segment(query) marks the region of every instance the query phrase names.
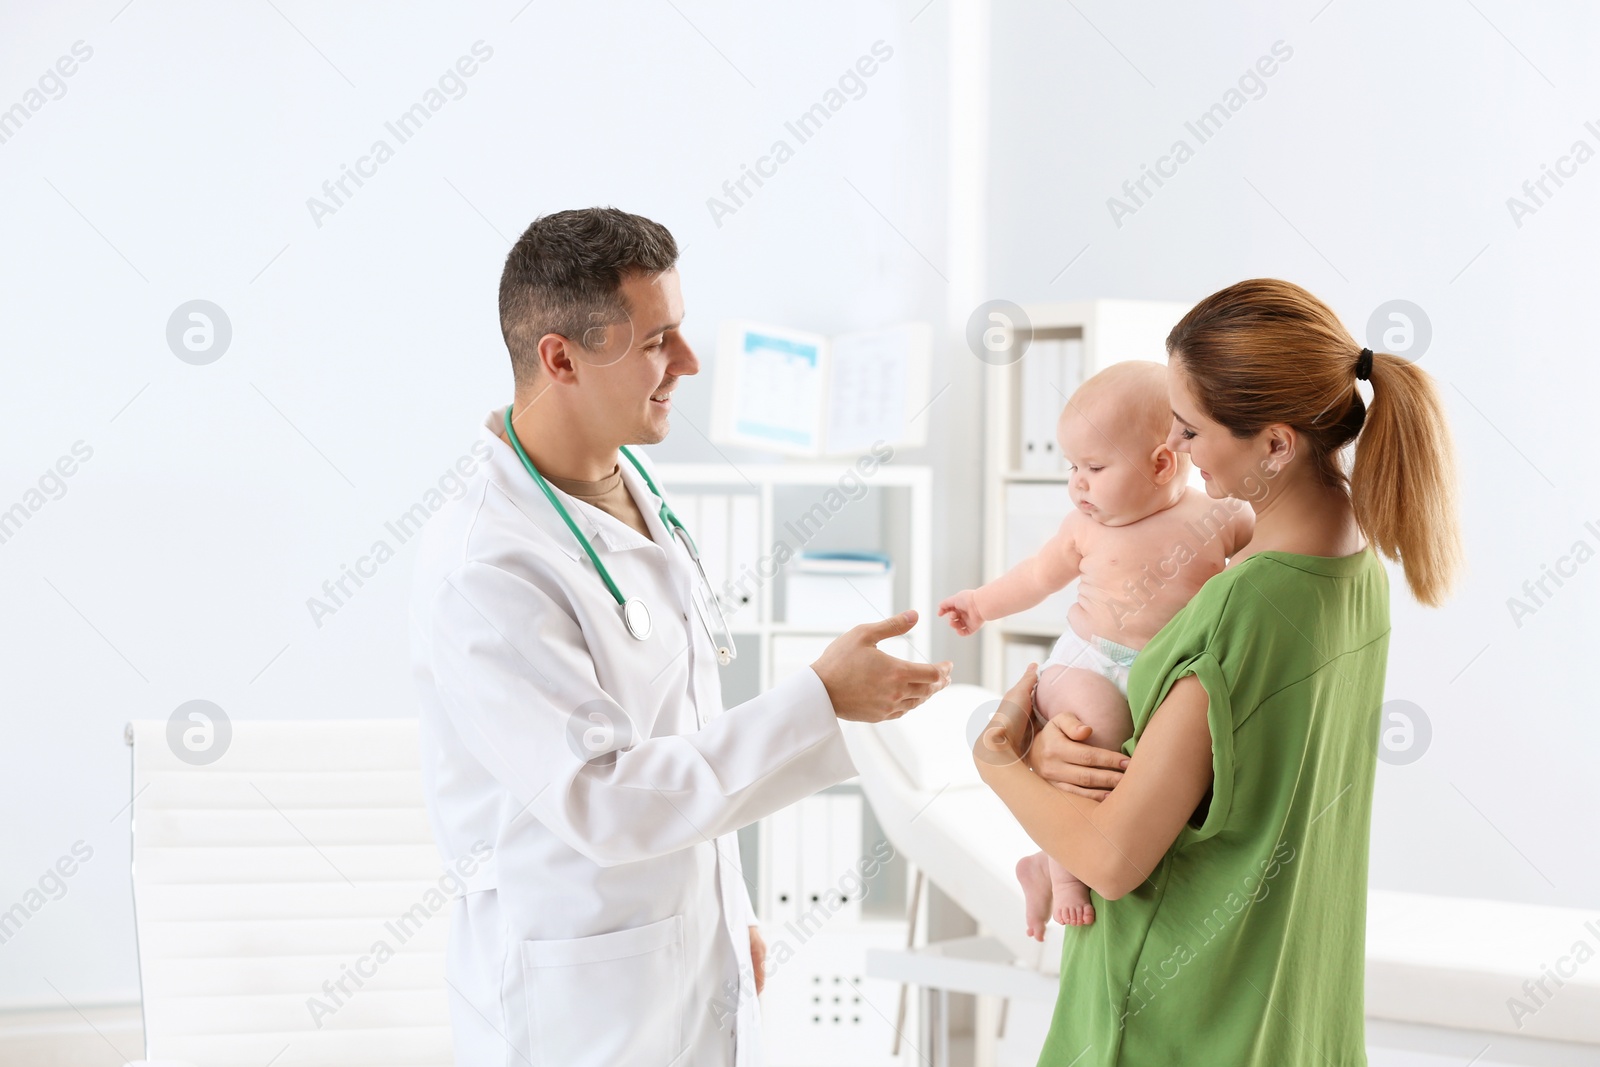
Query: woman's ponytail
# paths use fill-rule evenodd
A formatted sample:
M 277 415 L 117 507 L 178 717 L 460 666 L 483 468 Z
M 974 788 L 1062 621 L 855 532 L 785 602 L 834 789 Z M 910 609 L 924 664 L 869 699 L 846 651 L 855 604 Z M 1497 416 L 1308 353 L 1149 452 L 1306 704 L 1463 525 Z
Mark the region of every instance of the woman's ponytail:
M 1350 478 L 1354 516 L 1367 537 L 1388 559 L 1401 561 L 1408 585 L 1418 602 L 1437 607 L 1455 584 L 1463 556 L 1457 513 L 1454 446 L 1432 376 L 1399 355 L 1374 353 L 1371 377 L 1372 398 L 1357 440 Z
M 1197 303 L 1170 332 L 1166 344 L 1169 354 L 1179 359 L 1207 415 L 1243 439 L 1276 422 L 1295 427 L 1303 436 L 1316 477 L 1324 485 L 1348 490 L 1355 518 L 1374 548 L 1402 565 L 1409 588 L 1420 602 L 1437 607 L 1453 585 L 1463 557 L 1456 508 L 1456 477 L 1453 444 L 1433 378 L 1412 362 L 1390 353 L 1373 353 L 1368 378 L 1373 398 L 1369 407 L 1356 387 L 1367 358 L 1331 309 L 1302 287 L 1277 279 L 1253 279 L 1231 285 Z M 1351 442 L 1355 443 L 1354 465 L 1347 471 L 1342 461 Z

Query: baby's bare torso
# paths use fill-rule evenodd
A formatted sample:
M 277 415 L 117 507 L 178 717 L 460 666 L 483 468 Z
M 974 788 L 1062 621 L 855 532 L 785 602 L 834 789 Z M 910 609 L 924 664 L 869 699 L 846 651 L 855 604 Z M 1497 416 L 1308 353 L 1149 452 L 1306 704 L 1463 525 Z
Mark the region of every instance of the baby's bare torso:
M 1081 556 L 1078 596 L 1068 613 L 1068 624 L 1085 639 L 1096 635 L 1139 650 L 1196 594 L 1205 581 L 1225 568 L 1228 555 L 1236 549 L 1234 518 L 1243 503 L 1232 499 L 1215 500 L 1191 486 L 1177 504 L 1127 525 L 1106 526 L 1079 512 L 1071 516 L 1073 538 Z

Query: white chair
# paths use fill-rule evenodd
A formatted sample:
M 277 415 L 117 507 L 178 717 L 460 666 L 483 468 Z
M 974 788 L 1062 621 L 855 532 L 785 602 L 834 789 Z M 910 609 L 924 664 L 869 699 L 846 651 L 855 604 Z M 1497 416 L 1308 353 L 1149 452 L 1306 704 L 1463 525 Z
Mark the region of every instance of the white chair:
M 179 758 L 169 745 L 167 721 L 135 721 L 127 731 L 133 754 L 133 887 L 147 1059 L 207 1067 L 355 1067 L 359 1065 L 448 1065 L 452 1063 L 443 955 L 454 879 L 444 875 L 431 838 L 421 789 L 417 725 L 413 719 L 304 722 L 233 722 L 231 740 L 218 760 L 199 767 Z

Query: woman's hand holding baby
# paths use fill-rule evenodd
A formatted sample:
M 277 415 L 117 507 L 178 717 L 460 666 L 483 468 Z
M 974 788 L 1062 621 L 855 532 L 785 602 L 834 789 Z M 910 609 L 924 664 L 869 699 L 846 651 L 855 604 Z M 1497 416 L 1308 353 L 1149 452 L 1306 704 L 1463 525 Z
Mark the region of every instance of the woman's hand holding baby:
M 987 621 L 976 606 L 975 590 L 968 589 L 957 593 L 941 601 L 937 609 L 937 615 L 942 616 L 949 614 L 952 627 L 962 636 L 969 636 L 977 631 Z
M 974 743 L 974 756 L 981 774 L 986 768 L 1005 767 L 1022 759 L 1039 776 L 1060 789 L 1098 801 L 1103 800 L 1118 783 L 1129 760 L 1121 751 L 1102 749 L 1086 743 L 1093 730 L 1070 712 L 1064 712 L 1040 726 L 1034 713 L 1034 693 L 1037 682 L 1037 664 L 1030 664 L 1018 681 L 1008 690 L 991 720 Z
M 1101 801 L 1119 783 L 1129 759 L 1119 750 L 1107 750 L 1085 743 L 1093 730 L 1070 712 L 1063 712 L 1047 722 L 1033 739 L 1025 759 L 1035 772 L 1064 791 Z
M 973 745 L 973 754 L 982 777 L 987 768 L 1001 768 L 1020 762 L 1029 750 L 1036 730 L 1033 699 L 1037 678 L 1036 664 L 1030 664 L 1022 676 L 1004 696 L 990 721 L 978 735 Z

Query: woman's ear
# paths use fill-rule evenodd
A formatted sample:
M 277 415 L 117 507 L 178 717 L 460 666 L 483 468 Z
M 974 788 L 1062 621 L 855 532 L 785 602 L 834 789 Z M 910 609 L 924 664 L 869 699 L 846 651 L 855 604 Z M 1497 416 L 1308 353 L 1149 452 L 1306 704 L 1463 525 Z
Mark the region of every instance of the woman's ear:
M 1273 424 L 1262 431 L 1266 436 L 1267 454 L 1265 458 L 1266 465 L 1275 473 L 1283 469 L 1293 462 L 1297 451 L 1298 433 L 1294 428 L 1286 424 Z

